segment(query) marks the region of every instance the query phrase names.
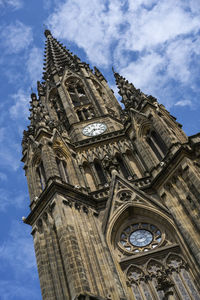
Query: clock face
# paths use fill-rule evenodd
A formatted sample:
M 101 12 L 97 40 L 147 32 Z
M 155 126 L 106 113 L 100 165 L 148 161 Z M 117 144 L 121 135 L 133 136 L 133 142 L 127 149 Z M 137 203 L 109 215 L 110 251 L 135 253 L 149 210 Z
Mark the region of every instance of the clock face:
M 141 229 L 134 231 L 130 236 L 130 243 L 135 246 L 139 247 L 143 247 L 146 246 L 152 242 L 153 238 L 153 236 L 151 232 L 147 230 L 143 229 Z
M 100 123 L 100 122 L 98 123 L 94 123 L 90 124 L 83 128 L 82 133 L 85 135 L 90 137 L 99 135 L 103 133 L 107 128 L 107 127 L 104 123 Z

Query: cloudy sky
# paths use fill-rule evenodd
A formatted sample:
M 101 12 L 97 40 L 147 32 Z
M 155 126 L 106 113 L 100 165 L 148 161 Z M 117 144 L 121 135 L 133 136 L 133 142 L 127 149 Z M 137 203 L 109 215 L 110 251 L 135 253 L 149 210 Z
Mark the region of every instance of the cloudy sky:
M 62 42 L 83 60 L 89 63 L 91 67 L 95 65 L 100 69 L 108 80 L 113 90 L 117 92 L 111 70 L 112 66 L 136 86 L 146 93 L 157 97 L 183 125 L 184 129 L 188 135 L 198 133 L 200 126 L 200 105 L 199 101 L 200 85 L 199 73 L 200 67 L 200 1 L 194 0 L 36 0 L 0 0 L 0 66 L 1 70 L 0 75 L 1 84 L 0 95 L 0 220 L 0 299 L 5 300 L 41 299 L 30 228 L 22 223 L 21 218 L 29 213 L 29 200 L 21 158 L 21 141 L 23 129 L 28 125 L 28 116 L 29 102 L 31 90 L 36 91 L 36 81 L 41 80 L 44 42 L 43 28 L 48 27 L 56 38 Z

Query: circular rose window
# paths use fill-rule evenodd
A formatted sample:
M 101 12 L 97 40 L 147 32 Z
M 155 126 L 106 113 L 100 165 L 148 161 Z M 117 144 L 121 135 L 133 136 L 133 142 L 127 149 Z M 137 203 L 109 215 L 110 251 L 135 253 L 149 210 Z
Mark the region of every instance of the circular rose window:
M 136 252 L 144 251 L 148 251 L 158 246 L 162 239 L 161 232 L 155 225 L 146 223 L 139 223 L 135 224 L 132 224 L 124 229 L 121 234 L 120 239 L 120 245 L 124 248 L 129 251 Z

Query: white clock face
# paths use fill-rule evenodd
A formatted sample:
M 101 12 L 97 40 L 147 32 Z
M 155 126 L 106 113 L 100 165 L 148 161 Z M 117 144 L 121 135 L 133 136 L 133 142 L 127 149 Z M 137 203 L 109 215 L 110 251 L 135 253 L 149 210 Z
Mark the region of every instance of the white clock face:
M 107 127 L 104 123 L 100 123 L 101 122 L 97 123 L 94 123 L 90 124 L 83 128 L 82 133 L 87 136 L 91 136 L 90 137 L 99 135 L 103 133 L 107 128 Z
M 139 229 L 135 231 L 130 235 L 130 240 L 131 244 L 135 245 L 133 246 L 143 247 L 151 243 L 153 239 L 153 236 L 151 232 L 147 230 L 141 229 Z

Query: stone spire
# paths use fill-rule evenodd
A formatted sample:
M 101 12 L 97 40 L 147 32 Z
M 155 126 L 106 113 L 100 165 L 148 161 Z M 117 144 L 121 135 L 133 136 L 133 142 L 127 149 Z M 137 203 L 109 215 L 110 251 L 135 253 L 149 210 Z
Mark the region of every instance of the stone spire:
M 122 99 L 121 101 L 124 105 L 126 109 L 135 108 L 133 109 L 140 110 L 143 105 L 148 101 L 149 101 L 152 103 L 156 101 L 157 101 L 156 98 L 147 95 L 142 92 L 141 91 L 140 89 L 136 89 L 134 85 L 127 80 L 118 73 L 113 70 L 116 82 L 116 84 L 119 90 L 119 94 L 121 95 Z
M 44 35 L 45 33 L 46 39 L 47 37 L 45 44 L 45 57 L 44 62 L 45 60 L 44 67 L 44 79 L 45 79 L 50 75 L 51 75 L 54 70 L 59 71 L 57 72 L 62 72 L 66 66 L 67 67 L 75 71 L 79 70 L 78 60 L 79 61 L 78 57 L 74 55 L 68 50 L 59 42 L 54 38 L 49 30 L 45 30 Z

